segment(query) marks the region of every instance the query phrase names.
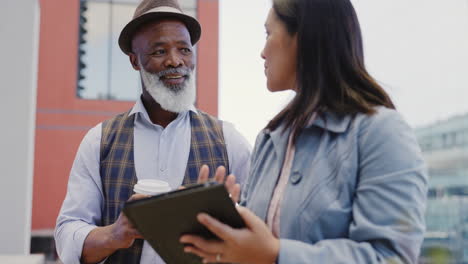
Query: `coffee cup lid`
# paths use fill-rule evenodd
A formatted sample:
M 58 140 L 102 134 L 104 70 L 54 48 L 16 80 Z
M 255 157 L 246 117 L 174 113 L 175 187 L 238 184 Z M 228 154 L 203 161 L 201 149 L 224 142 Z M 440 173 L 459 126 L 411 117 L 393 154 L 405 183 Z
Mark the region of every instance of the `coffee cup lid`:
M 149 195 L 153 195 L 170 191 L 171 189 L 168 183 L 164 181 L 151 179 L 142 179 L 144 180 L 139 180 L 134 186 L 134 192 L 137 193 Z

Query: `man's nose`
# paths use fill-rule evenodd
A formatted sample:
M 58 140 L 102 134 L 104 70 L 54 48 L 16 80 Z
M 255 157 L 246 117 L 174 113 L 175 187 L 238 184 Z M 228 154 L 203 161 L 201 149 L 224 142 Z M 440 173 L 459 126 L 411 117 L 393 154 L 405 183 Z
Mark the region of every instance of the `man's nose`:
M 175 68 L 180 67 L 184 65 L 184 62 L 180 55 L 175 52 L 169 52 L 167 58 L 165 62 L 165 66 L 168 67 Z

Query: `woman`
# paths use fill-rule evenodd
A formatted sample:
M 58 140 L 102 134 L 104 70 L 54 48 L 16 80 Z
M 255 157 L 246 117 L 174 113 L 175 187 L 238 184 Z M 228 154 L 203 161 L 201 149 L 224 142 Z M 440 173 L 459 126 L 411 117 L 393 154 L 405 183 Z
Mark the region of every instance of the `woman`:
M 427 175 L 417 142 L 410 128 L 395 110 L 392 101 L 386 93 L 367 72 L 364 65 L 362 41 L 358 20 L 350 0 L 273 0 L 273 6 L 266 21 L 267 39 L 263 54 L 268 89 L 273 92 L 291 89 L 297 91 L 294 100 L 271 121 L 259 135 L 253 152 L 250 176 L 242 190 L 240 213 L 248 227 L 243 229 L 233 229 L 203 213 L 197 217 L 200 222 L 220 237 L 222 241 L 208 241 L 192 235 L 184 235 L 180 242 L 188 244 L 184 251 L 199 255 L 206 262 L 274 263 L 416 263 L 423 238 L 425 205 L 427 189 Z

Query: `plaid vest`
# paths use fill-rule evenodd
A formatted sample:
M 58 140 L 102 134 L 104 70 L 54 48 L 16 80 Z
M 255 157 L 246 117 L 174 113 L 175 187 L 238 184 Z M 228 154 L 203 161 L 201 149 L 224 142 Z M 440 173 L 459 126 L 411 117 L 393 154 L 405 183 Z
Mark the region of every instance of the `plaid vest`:
M 135 115 L 130 115 L 126 112 L 102 123 L 102 135 L 100 151 L 100 172 L 104 197 L 104 205 L 102 213 L 102 226 L 110 225 L 116 221 L 124 204 L 130 197 L 133 193 L 133 186 L 137 181 L 134 163 L 134 145 L 133 136 Z M 207 164 L 210 169 L 210 178 L 214 178 L 214 172 L 218 166 L 225 166 L 228 171 L 229 167 L 227 152 L 223 134 L 222 125 L 220 121 L 201 111 L 197 113 L 190 111 L 191 131 L 191 141 L 189 157 L 183 183 L 185 185 L 197 182 L 198 172 L 203 164 Z M 130 248 L 117 251 L 107 259 L 105 263 L 123 263 L 127 264 L 140 262 L 141 253 L 143 245 L 143 239 L 137 239 Z

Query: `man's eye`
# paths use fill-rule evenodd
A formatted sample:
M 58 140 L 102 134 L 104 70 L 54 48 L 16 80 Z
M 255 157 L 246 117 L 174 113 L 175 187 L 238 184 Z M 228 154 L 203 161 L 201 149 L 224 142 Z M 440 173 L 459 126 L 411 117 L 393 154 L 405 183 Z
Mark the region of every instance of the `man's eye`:
M 157 50 L 153 52 L 152 55 L 161 55 L 165 54 L 165 51 L 163 50 Z
M 183 48 L 181 49 L 182 51 L 183 52 L 188 54 L 191 53 L 191 49 L 187 48 Z

